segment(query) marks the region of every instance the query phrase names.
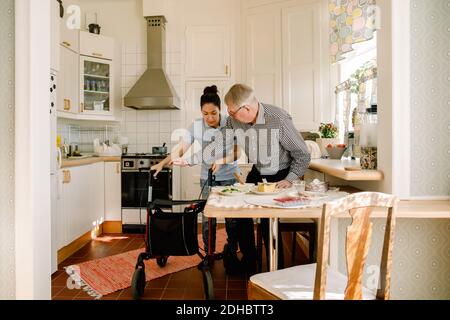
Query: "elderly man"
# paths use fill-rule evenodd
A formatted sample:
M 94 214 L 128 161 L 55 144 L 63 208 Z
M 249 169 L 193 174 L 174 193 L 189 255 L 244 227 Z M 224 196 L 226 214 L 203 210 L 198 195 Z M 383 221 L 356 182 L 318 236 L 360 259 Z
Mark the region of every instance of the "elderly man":
M 252 183 L 262 182 L 264 178 L 268 182 L 276 182 L 278 188 L 290 188 L 293 181 L 303 176 L 310 163 L 311 158 L 305 143 L 298 131 L 294 126 L 290 115 L 282 109 L 271 105 L 258 102 L 253 89 L 243 84 L 236 84 L 229 91 L 225 97 L 225 102 L 228 107 L 229 117 L 225 126 L 221 131 L 221 135 L 204 150 L 204 158 L 210 156 L 210 162 L 232 151 L 235 141 L 246 151 L 250 163 L 255 163 L 247 178 L 247 182 Z M 254 273 L 256 269 L 256 254 L 253 219 L 238 219 L 238 240 L 243 257 L 241 261 L 243 266 L 248 273 Z M 268 253 L 268 219 L 262 219 L 261 223 L 264 242 Z M 283 261 L 283 251 L 281 247 L 278 258 L 279 262 Z

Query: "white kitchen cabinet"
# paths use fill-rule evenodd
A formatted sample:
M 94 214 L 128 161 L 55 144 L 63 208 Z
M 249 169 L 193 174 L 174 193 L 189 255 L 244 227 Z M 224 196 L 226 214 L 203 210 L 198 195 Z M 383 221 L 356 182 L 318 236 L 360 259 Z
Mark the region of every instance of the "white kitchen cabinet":
M 59 84 L 57 92 L 58 100 L 57 98 L 58 103 L 57 107 L 58 111 L 71 114 L 76 114 L 80 112 L 79 97 L 79 58 L 78 54 L 70 50 L 63 46 L 60 46 L 60 53 L 61 61 L 58 79 Z
M 316 3 L 301 5 L 282 9 L 282 25 L 283 79 L 283 107 L 293 117 L 295 127 L 304 131 L 316 130 L 320 127 L 321 117 L 320 109 L 321 97 L 321 59 L 322 55 L 320 43 L 321 35 L 320 31 L 321 24 L 320 9 L 320 3 Z
M 113 60 L 114 56 L 114 42 L 113 38 L 108 37 L 87 32 L 81 31 L 80 34 L 80 54 L 86 56 L 97 58 Z
M 94 164 L 87 166 L 90 175 L 89 180 L 89 186 L 90 192 L 88 196 L 90 203 L 90 218 L 91 216 L 90 225 L 90 229 L 100 226 L 104 222 L 105 204 L 105 162 L 99 162 Z
M 92 58 L 93 57 L 80 56 L 80 70 L 76 73 L 80 75 L 80 81 L 79 85 L 80 89 L 80 107 L 81 113 L 86 114 L 100 115 L 113 116 L 113 107 L 111 102 L 114 101 L 114 74 L 111 60 Z
M 59 71 L 60 67 L 60 27 L 61 21 L 59 7 L 59 3 L 56 1 L 52 1 L 51 4 L 51 69 L 55 71 Z
M 278 106 L 282 106 L 282 81 L 281 28 L 281 16 L 279 10 L 271 6 L 247 10 L 246 14 L 245 33 L 246 53 L 245 57 L 246 73 L 246 80 L 247 84 L 254 88 L 256 94 L 260 101 Z
M 106 162 L 105 164 L 104 187 L 105 185 L 105 221 L 121 221 L 121 162 Z
M 65 246 L 76 240 L 85 234 L 93 230 L 104 222 L 104 202 L 105 198 L 104 179 L 104 162 L 94 164 L 64 169 L 59 170 L 60 180 L 59 186 L 61 190 L 57 204 L 57 215 L 61 218 L 57 220 L 58 250 Z
M 227 26 L 188 26 L 186 32 L 186 78 L 230 78 L 231 72 L 231 47 L 230 28 Z
M 299 0 L 287 2 L 279 2 L 246 9 L 244 13 L 244 24 L 246 29 L 244 40 L 245 54 L 244 59 L 246 83 L 254 88 L 257 96 L 261 102 L 272 104 L 285 109 L 292 117 L 297 129 L 303 131 L 317 130 L 320 124 L 322 115 L 321 105 L 327 86 L 327 73 L 320 67 L 327 50 L 323 50 L 323 35 L 322 6 L 321 1 L 309 2 Z M 248 5 L 253 1 L 247 1 Z
M 60 44 L 68 49 L 72 50 L 73 52 L 78 53 L 80 52 L 80 30 L 78 29 L 72 29 L 69 23 L 69 27 L 67 21 L 70 18 L 66 11 L 64 18 L 60 19 Z M 58 1 L 53 1 L 56 2 Z

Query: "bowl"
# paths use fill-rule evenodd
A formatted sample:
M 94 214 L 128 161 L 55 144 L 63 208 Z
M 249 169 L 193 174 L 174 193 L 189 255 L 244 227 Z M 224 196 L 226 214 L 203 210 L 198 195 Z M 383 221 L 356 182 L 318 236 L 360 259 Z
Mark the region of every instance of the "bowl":
M 328 154 L 330 159 L 336 159 L 340 160 L 347 149 L 348 148 L 338 147 L 334 146 L 336 147 L 327 147 L 326 150 Z

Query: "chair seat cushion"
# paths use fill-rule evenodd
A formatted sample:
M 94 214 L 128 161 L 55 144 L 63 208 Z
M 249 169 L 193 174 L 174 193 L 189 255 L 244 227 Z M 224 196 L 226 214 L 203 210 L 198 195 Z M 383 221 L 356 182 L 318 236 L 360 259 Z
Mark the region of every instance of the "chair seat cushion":
M 316 268 L 317 264 L 308 264 L 266 273 L 257 274 L 251 277 L 250 281 L 254 284 L 276 296 L 283 300 L 308 300 L 313 299 L 314 285 Z M 347 285 L 347 277 L 339 272 L 328 267 L 327 270 L 327 281 L 326 300 L 343 300 L 345 289 Z M 363 287 L 363 300 L 375 300 L 376 294 L 370 290 Z

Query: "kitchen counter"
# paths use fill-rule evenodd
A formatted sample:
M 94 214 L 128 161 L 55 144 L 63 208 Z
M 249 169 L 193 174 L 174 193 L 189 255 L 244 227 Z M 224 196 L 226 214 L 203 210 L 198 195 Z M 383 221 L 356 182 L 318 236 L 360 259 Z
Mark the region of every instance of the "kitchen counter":
M 62 162 L 61 168 L 66 168 L 82 166 L 96 163 L 101 162 L 118 162 L 122 161 L 120 156 L 114 157 L 99 157 L 93 156 L 91 157 L 84 158 L 78 159 L 64 159 Z
M 319 159 L 311 160 L 310 164 L 309 169 L 321 172 L 328 175 L 347 181 L 380 181 L 384 179 L 383 171 L 375 170 L 369 170 L 349 171 L 344 169 L 348 167 L 353 168 L 359 168 L 361 163 L 357 160 L 351 160 L 345 158 L 341 160 L 323 159 Z

